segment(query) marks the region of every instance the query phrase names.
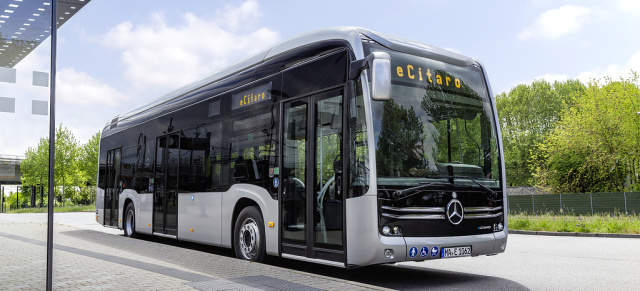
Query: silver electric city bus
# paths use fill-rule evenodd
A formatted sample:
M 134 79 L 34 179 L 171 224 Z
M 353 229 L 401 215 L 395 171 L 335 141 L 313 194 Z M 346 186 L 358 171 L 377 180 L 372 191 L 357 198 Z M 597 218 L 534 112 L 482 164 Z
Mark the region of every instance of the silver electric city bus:
M 505 251 L 507 236 L 507 211 L 502 147 L 495 105 L 484 66 L 477 60 L 424 44 L 353 27 L 340 27 L 310 32 L 282 42 L 256 55 L 166 95 L 147 105 L 113 118 L 102 130 L 96 210 L 96 220 L 105 226 L 123 229 L 126 236 L 145 234 L 232 248 L 239 259 L 261 261 L 265 254 L 348 268 L 375 264 L 497 254 Z

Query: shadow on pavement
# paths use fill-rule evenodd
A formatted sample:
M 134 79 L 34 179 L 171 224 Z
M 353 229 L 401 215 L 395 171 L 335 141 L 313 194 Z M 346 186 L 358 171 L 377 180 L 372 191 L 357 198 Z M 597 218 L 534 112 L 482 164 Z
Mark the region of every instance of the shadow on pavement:
M 283 268 L 368 284 L 399 290 L 422 290 L 426 289 L 441 290 L 449 290 L 453 289 L 462 290 L 530 290 L 517 282 L 502 278 L 459 272 L 448 271 L 421 267 L 401 265 L 378 265 L 349 270 L 316 264 L 275 257 L 267 256 L 265 264 Z M 224 248 L 147 235 L 138 235 L 137 240 L 177 247 L 232 258 L 236 257 L 233 250 Z M 131 246 L 130 240 L 120 235 L 112 235 L 91 230 L 65 231 L 63 234 L 79 239 L 116 248 L 126 249 Z
M 429 268 L 399 265 L 382 265 L 370 266 L 356 269 L 346 270 L 338 268 L 279 258 L 272 258 L 269 263 L 273 265 L 294 270 L 302 271 L 352 281 L 388 288 L 400 290 L 425 290 L 425 289 L 436 290 L 530 290 L 528 288 L 516 282 L 507 279 L 481 275 L 458 272 L 447 271 Z

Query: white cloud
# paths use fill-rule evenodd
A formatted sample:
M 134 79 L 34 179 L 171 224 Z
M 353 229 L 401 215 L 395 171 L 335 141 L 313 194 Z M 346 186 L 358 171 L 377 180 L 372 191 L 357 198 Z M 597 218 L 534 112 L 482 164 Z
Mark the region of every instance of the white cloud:
M 640 1 L 634 0 L 621 0 L 619 3 L 619 7 L 621 11 L 626 12 L 636 13 L 640 13 Z
M 143 90 L 150 88 L 168 90 L 192 82 L 229 64 L 233 61 L 237 61 L 251 54 L 259 52 L 280 39 L 279 33 L 263 27 L 258 27 L 261 16 L 257 1 L 249 0 L 237 6 L 228 6 L 216 12 L 213 17 L 200 17 L 192 13 L 182 14 L 183 23 L 176 25 L 168 23 L 162 14 L 154 14 L 150 23 L 143 24 L 121 23 L 112 29 L 102 38 L 105 45 L 122 50 L 121 60 L 125 67 L 124 75 L 134 89 Z
M 57 79 L 56 86 L 56 96 L 61 103 L 83 105 L 91 104 L 97 106 L 104 105 L 112 107 L 118 105 L 127 98 L 124 94 L 94 78 L 83 72 L 77 72 L 72 68 L 68 68 L 58 71 L 56 75 Z
M 639 52 L 634 53 L 626 63 L 622 65 L 614 64 L 604 68 L 595 68 L 589 71 L 580 72 L 577 75 L 571 76 L 564 74 L 547 74 L 540 76 L 534 79 L 543 79 L 549 82 L 560 81 L 565 81 L 569 79 L 576 79 L 585 84 L 593 80 L 598 81 L 605 77 L 608 77 L 615 81 L 621 78 L 629 78 L 632 71 L 637 73 L 640 72 L 640 50 Z M 526 81 L 521 83 L 527 83 Z
M 521 40 L 542 39 L 555 39 L 571 33 L 577 31 L 581 26 L 589 17 L 591 13 L 591 9 L 581 6 L 567 5 L 556 9 L 549 10 L 541 14 L 537 19 L 534 24 L 520 32 L 517 37 Z
M 628 61 L 623 65 L 614 64 L 607 67 L 603 69 L 601 68 L 596 68 L 590 71 L 583 72 L 579 74 L 576 78 L 585 83 L 589 82 L 591 80 L 598 80 L 604 77 L 610 77 L 613 81 L 618 80 L 621 78 L 629 78 L 632 70 L 633 71 L 639 74 L 640 70 L 640 50 L 632 55 Z

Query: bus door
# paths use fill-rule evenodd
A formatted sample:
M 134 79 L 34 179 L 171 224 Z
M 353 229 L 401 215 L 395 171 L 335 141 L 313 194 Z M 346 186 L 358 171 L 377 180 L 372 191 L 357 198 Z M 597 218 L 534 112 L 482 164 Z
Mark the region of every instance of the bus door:
M 157 138 L 156 143 L 156 155 L 154 177 L 153 227 L 153 233 L 155 234 L 176 236 L 177 232 L 178 186 L 179 154 L 179 135 L 173 134 L 162 136 Z
M 106 183 L 104 201 L 104 225 L 116 227 L 118 226 L 119 195 L 122 190 L 120 173 L 121 167 L 121 148 L 107 151 L 106 179 Z
M 283 121 L 282 149 L 283 153 L 281 177 L 282 185 L 279 189 L 281 209 L 281 253 L 311 258 L 340 262 L 345 262 L 344 249 L 344 196 L 342 163 L 343 109 L 343 90 L 339 89 L 283 103 Z

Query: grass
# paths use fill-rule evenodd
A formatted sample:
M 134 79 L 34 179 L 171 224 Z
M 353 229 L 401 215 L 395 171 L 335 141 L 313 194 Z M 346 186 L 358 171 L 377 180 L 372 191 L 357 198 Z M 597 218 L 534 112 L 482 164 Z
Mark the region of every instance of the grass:
M 601 214 L 581 216 L 575 215 L 568 215 L 546 214 L 539 215 L 517 214 L 511 214 L 508 219 L 509 224 L 509 229 L 518 230 L 562 232 L 599 233 L 612 233 L 635 234 L 640 234 L 640 215 L 612 214 Z
M 69 206 L 61 207 L 63 206 L 54 207 L 54 212 L 72 212 L 95 211 L 95 205 L 79 205 L 77 206 Z M 8 213 L 45 213 L 49 210 L 46 206 L 41 208 L 25 208 L 15 209 L 5 212 Z

